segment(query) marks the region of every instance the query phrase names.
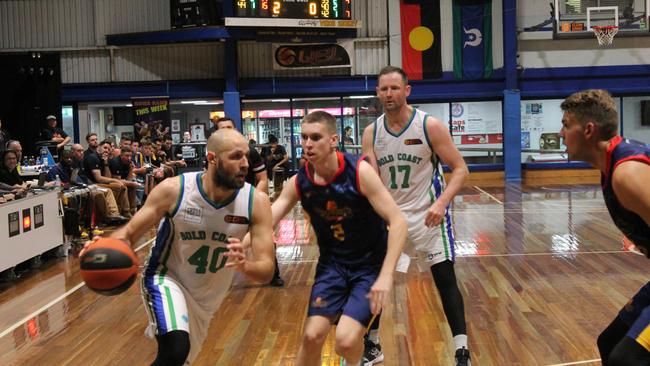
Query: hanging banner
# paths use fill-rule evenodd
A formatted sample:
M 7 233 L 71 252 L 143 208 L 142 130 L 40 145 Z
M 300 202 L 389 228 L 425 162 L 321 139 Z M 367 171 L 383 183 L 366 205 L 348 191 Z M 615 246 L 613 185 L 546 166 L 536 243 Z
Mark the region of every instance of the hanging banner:
M 352 40 L 345 40 L 338 43 L 318 44 L 292 44 L 288 45 L 278 44 L 273 44 L 273 68 L 276 70 L 300 69 L 336 68 L 347 67 L 351 67 L 354 53 L 354 44 Z
M 148 138 L 152 140 L 158 137 L 162 138 L 166 135 L 170 135 L 170 127 L 171 123 L 168 97 L 145 97 L 141 98 L 132 98 L 132 106 L 134 126 L 134 135 L 137 140 L 144 138 Z
M 492 48 L 492 0 L 453 0 L 453 28 L 454 62 L 454 76 L 458 79 L 473 79 L 490 78 L 493 71 Z

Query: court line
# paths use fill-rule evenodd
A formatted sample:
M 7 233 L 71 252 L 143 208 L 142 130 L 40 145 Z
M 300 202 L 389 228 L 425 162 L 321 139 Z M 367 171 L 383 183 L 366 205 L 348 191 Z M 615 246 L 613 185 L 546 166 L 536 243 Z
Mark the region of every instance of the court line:
M 496 198 L 496 197 L 485 191 L 479 187 L 477 186 L 475 186 L 473 187 L 482 193 L 486 194 L 489 197 L 500 204 L 503 205 L 503 202 L 502 202 Z
M 590 251 L 576 252 L 558 253 L 554 252 L 532 253 L 520 253 L 498 254 L 485 254 L 481 255 L 475 254 L 469 254 L 465 255 L 461 254 L 457 254 L 456 258 L 471 258 L 494 257 L 508 257 L 531 256 L 563 256 L 570 255 L 593 254 L 618 254 L 625 253 L 638 254 L 632 251 L 624 250 L 619 250 L 617 251 Z M 279 264 L 294 264 L 313 263 L 318 262 L 318 259 L 311 260 L 300 260 L 278 261 Z M 415 256 L 409 257 L 413 260 L 418 258 Z
M 83 281 L 66 292 L 27 316 L 8 328 L 0 334 L 0 338 L 1 338 L 12 332 L 17 328 L 21 326 L 31 319 L 50 308 L 55 304 L 67 297 L 78 290 L 86 284 Z M 134 251 L 137 252 L 144 247 L 148 245 L 155 240 L 155 237 L 150 239 L 135 249 Z
M 556 364 L 546 365 L 547 366 L 563 366 L 576 365 L 588 363 L 599 362 L 602 360 L 599 357 L 598 359 L 594 359 L 590 360 L 580 361 L 565 363 Z

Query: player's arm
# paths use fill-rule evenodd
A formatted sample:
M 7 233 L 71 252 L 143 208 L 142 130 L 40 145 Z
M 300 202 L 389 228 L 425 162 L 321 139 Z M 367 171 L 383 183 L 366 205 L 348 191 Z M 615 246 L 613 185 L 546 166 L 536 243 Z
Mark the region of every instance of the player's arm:
M 365 129 L 362 136 L 362 153 L 369 157 L 368 161 L 375 170 L 378 171 L 377 160 L 376 156 L 374 152 L 374 133 L 375 123 L 368 125 Z
M 627 161 L 619 165 L 614 171 L 612 179 L 612 187 L 619 202 L 627 209 L 639 215 L 650 226 L 650 186 L 647 185 L 650 180 L 650 165 L 637 161 Z
M 435 226 L 439 224 L 442 219 L 446 208 L 461 189 L 469 174 L 469 171 L 463 158 L 453 142 L 447 126 L 439 120 L 428 115 L 426 122 L 426 133 L 433 149 L 443 162 L 449 166 L 451 172 L 444 191 L 441 195 L 431 207 L 425 220 L 426 226 Z
M 267 174 L 266 169 L 264 169 L 260 171 L 255 173 L 256 185 L 256 189 L 268 194 L 268 178 Z
M 296 187 L 296 183 L 297 175 L 295 175 L 288 180 L 287 184 L 284 185 L 280 195 L 274 202 L 271 207 L 272 211 L 273 227 L 278 225 L 282 218 L 284 218 L 295 205 L 298 202 L 299 198 Z
M 407 224 L 402 214 L 400 209 L 381 181 L 379 177 L 370 165 L 364 161 L 359 165 L 359 175 L 361 192 L 366 196 L 377 214 L 384 219 L 390 228 L 388 235 L 388 244 L 387 251 L 379 276 L 377 280 L 371 289 L 369 296 L 371 300 L 371 308 L 374 314 L 379 313 L 385 302 L 393 283 L 393 276 L 398 260 L 403 249 L 407 236 Z
M 226 254 L 231 260 L 226 265 L 237 269 L 255 281 L 266 283 L 270 282 L 273 276 L 275 268 L 275 252 L 272 237 L 272 224 L 270 204 L 267 194 L 257 191 L 254 194 L 253 211 L 249 233 L 247 235 L 250 239 L 250 245 L 252 248 L 252 260 L 249 260 L 244 252 L 244 243 L 231 237 L 228 247 L 230 251 Z
M 136 243 L 142 236 L 162 219 L 167 213 L 171 212 L 176 203 L 180 190 L 180 177 L 166 179 L 156 186 L 150 193 L 143 207 L 139 209 L 130 221 L 125 225 L 121 227 L 111 234 L 112 237 L 124 240 L 132 244 Z

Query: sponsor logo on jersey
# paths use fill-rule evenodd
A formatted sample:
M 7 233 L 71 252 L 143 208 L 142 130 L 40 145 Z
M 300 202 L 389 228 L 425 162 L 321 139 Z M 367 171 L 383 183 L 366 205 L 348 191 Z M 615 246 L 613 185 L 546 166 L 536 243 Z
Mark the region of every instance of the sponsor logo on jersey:
M 247 217 L 231 215 L 227 215 L 223 218 L 225 222 L 231 224 L 241 224 L 245 225 L 249 224 L 249 220 Z
M 187 207 L 184 211 L 184 218 L 183 216 L 184 221 L 192 223 L 196 223 L 198 224 L 202 222 L 202 209 L 199 207 Z
M 336 202 L 332 200 L 327 200 L 325 210 L 318 207 L 314 207 L 315 212 L 319 214 L 323 219 L 330 222 L 334 221 L 335 222 L 341 221 L 353 215 L 352 209 L 348 207 L 339 208 L 336 203 Z
M 422 140 L 420 139 L 405 139 L 404 142 L 405 145 L 419 145 L 423 144 Z

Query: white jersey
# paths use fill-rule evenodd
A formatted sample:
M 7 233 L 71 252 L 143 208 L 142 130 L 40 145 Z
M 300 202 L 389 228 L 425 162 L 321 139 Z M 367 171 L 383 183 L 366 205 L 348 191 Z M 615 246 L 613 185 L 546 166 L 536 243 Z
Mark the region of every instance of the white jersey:
M 248 231 L 252 216 L 254 188 L 247 183 L 224 202 L 213 202 L 206 194 L 202 186 L 202 172 L 186 173 L 181 176 L 181 187 L 175 209 L 160 222 L 155 243 L 148 257 L 143 271 L 142 282 L 143 297 L 155 334 L 164 334 L 173 330 L 185 330 L 190 332 L 192 346 L 189 360 L 193 359 L 200 350 L 202 342 L 213 314 L 221 303 L 231 285 L 234 273 L 233 269 L 225 268 L 228 238 L 233 237 L 241 240 Z
M 439 194 L 435 195 L 436 190 L 434 185 L 439 185 L 441 193 L 444 188 L 444 177 L 442 173 L 442 167 L 431 146 L 425 130 L 426 113 L 413 108 L 413 113 L 406 127 L 400 132 L 396 133 L 388 130 L 385 120 L 385 115 L 380 116 L 374 124 L 374 151 L 382 180 L 396 202 L 405 213 L 416 211 L 426 210 Z
M 418 250 L 427 252 L 428 262 L 434 263 L 447 259 L 454 260 L 454 236 L 451 217 L 448 206 L 440 226 L 436 228 L 426 228 L 424 224 L 427 211 L 433 202 L 441 195 L 445 188 L 445 182 L 441 163 L 431 145 L 425 126 L 427 114 L 413 107 L 413 112 L 407 124 L 402 131 L 396 132 L 388 130 L 385 115 L 380 116 L 374 123 L 373 149 L 376 157 L 381 179 L 404 214 L 409 227 L 409 239 Z

